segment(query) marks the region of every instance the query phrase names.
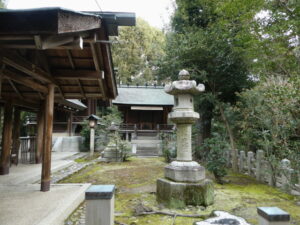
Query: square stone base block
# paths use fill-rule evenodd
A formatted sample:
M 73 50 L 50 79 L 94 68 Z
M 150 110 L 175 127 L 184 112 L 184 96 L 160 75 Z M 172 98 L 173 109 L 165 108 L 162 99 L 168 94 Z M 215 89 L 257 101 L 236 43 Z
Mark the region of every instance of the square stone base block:
M 167 207 L 172 208 L 183 208 L 188 205 L 195 205 L 207 206 L 213 204 L 214 200 L 214 189 L 212 180 L 206 179 L 197 183 L 184 183 L 174 182 L 167 179 L 157 179 L 157 201 L 163 204 Z
M 186 182 L 190 183 L 191 182 L 200 182 L 200 181 L 205 179 L 205 168 L 199 165 L 197 162 L 193 161 L 185 162 L 177 161 L 173 161 L 172 163 L 165 167 L 165 178 L 169 179 L 176 182 Z

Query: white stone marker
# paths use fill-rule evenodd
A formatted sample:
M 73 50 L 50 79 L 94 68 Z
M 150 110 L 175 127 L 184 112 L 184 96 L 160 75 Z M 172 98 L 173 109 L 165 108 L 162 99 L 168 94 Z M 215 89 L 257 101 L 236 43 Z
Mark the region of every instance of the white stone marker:
M 258 207 L 257 210 L 258 215 L 258 219 L 259 225 L 289 225 L 290 217 L 290 215 L 286 212 L 277 207 Z
M 85 192 L 86 206 L 86 225 L 113 225 L 114 223 L 114 197 L 115 185 L 93 185 Z

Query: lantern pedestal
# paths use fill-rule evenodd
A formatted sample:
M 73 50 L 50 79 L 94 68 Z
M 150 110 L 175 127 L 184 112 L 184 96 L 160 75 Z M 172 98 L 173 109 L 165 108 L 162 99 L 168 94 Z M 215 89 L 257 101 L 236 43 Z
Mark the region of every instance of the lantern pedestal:
M 107 146 L 103 152 L 101 153 L 101 157 L 100 161 L 109 162 L 121 162 L 123 161 L 122 152 L 118 150 L 118 148 L 116 144 L 111 141 Z
M 196 183 L 176 182 L 166 179 L 162 178 L 157 180 L 157 199 L 159 203 L 163 203 L 166 207 L 173 208 L 183 208 L 188 205 L 196 205 L 207 206 L 213 204 L 214 200 L 214 192 L 213 183 L 210 179 L 205 179 L 201 181 Z

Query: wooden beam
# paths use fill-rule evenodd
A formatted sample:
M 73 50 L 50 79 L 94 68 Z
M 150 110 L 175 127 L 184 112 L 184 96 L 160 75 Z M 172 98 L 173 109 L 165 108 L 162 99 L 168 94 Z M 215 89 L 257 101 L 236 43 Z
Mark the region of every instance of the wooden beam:
M 0 35 L 0 40 L 8 41 L 19 40 L 32 40 L 35 38 L 31 35 Z
M 45 111 L 45 122 L 44 139 L 44 143 L 42 167 L 41 184 L 41 191 L 45 192 L 50 190 L 51 168 L 51 154 L 52 140 L 53 120 L 54 98 L 54 88 L 55 88 L 53 84 L 49 84 L 48 87 L 49 92 L 46 98 Z
M 83 97 L 86 98 L 83 87 L 82 86 L 80 79 L 77 79 L 78 84 L 80 89 L 80 91 Z
M 52 49 L 56 47 L 57 47 L 74 42 L 76 39 L 75 37 L 71 36 L 52 36 L 42 37 L 39 35 L 35 35 L 34 38 L 37 50 L 38 49 L 44 50 L 48 49 Z
M 13 109 L 12 102 L 8 100 L 5 104 L 4 109 L 4 120 L 2 136 L 2 151 L 0 161 L 0 175 L 4 175 L 9 173 L 10 159 L 11 147 L 12 141 L 12 137 L 13 117 Z
M 78 93 L 65 93 L 65 97 L 68 99 L 78 99 L 82 98 L 82 95 Z M 95 98 L 100 99 L 102 98 L 102 94 L 98 93 L 85 93 L 86 98 Z M 55 94 L 56 99 L 57 98 L 61 96 L 59 94 Z
M 108 82 L 106 83 L 113 85 L 110 87 L 108 87 L 108 89 L 111 95 L 111 96 L 109 97 L 114 98 L 117 96 L 117 91 L 116 82 L 114 76 L 114 72 L 112 66 L 112 58 L 110 50 L 111 49 L 107 46 L 109 45 L 101 45 L 102 53 L 102 55 L 105 55 L 105 57 L 103 57 L 103 62 L 105 66 L 105 69 L 104 69 L 107 74 L 110 74 L 106 76 Z
M 6 55 L 3 56 L 3 63 L 5 63 L 5 64 L 15 68 L 16 69 L 29 75 L 42 82 L 51 83 L 56 83 L 52 77 L 38 66 L 34 64 L 33 64 L 22 57 L 18 55 L 14 54 L 15 55 L 11 54 L 10 56 Z
M 40 58 L 41 62 L 50 76 L 51 76 L 51 78 L 55 80 L 52 75 L 48 59 L 46 53 L 45 55 L 45 51 L 38 51 L 38 53 L 41 57 Z M 62 92 L 61 88 L 57 82 L 55 81 L 56 84 L 59 92 L 62 98 L 65 99 L 65 97 L 63 91 Z
M 45 119 L 45 102 L 44 100 L 40 106 L 39 110 L 37 114 L 37 149 L 35 157 L 35 161 L 37 164 L 42 162 L 42 158 L 44 143 Z
M 1 54 L 0 56 L 0 97 L 1 99 L 2 89 L 3 75 L 3 71 L 5 67 L 6 66 L 2 63 Z
M 39 92 L 46 93 L 48 93 L 48 91 L 47 87 L 36 82 L 31 79 L 27 78 L 29 77 L 22 76 L 10 70 L 6 69 L 4 69 L 2 73 L 3 73 L 4 77 L 9 78 L 7 79 L 12 80 L 15 82 L 25 86 L 33 89 Z
M 75 64 L 70 50 L 67 50 L 67 55 L 71 66 L 74 71 L 75 69 Z
M 100 79 L 101 76 L 99 72 L 98 71 L 90 70 L 56 70 L 52 72 L 52 74 L 54 78 L 59 80 L 61 79 L 66 80 L 71 79 L 71 80 L 75 79 L 86 80 L 95 80 Z
M 13 82 L 13 81 L 8 78 L 7 79 L 8 81 L 12 87 L 19 97 L 19 98 L 23 99 L 24 98 L 18 89 Z
M 98 49 L 97 51 L 95 43 L 90 43 L 91 51 L 92 51 L 93 59 L 96 71 L 97 71 L 102 74 L 103 63 L 99 55 L 100 54 L 100 50 Z M 100 91 L 102 95 L 104 100 L 106 99 L 106 91 L 103 84 L 102 75 L 98 80 Z

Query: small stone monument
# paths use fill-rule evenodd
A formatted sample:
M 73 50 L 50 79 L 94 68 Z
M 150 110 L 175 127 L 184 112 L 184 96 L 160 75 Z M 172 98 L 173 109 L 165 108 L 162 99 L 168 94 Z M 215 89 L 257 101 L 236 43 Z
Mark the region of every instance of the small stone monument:
M 162 203 L 171 208 L 179 208 L 184 207 L 187 205 L 201 205 L 205 206 L 213 204 L 214 196 L 213 182 L 205 178 L 205 168 L 200 165 L 196 162 L 192 160 L 191 135 L 192 135 L 192 124 L 199 118 L 199 114 L 194 111 L 193 95 L 199 94 L 205 90 L 204 84 L 200 84 L 197 86 L 196 81 L 190 79 L 188 71 L 182 70 L 179 74 L 179 81 L 174 81 L 172 84 L 165 87 L 165 92 L 174 96 L 175 101 L 175 105 L 172 112 L 168 114 L 169 119 L 175 123 L 177 128 L 177 159 L 167 166 L 165 168 L 165 178 L 159 179 L 157 181 L 157 198 L 158 202 Z
M 107 130 L 110 132 L 109 136 L 109 142 L 107 146 L 101 154 L 101 158 L 100 161 L 109 162 L 122 162 L 123 160 L 122 153 L 118 147 L 119 136 L 118 135 L 118 126 L 116 126 L 113 122 L 111 125 Z

